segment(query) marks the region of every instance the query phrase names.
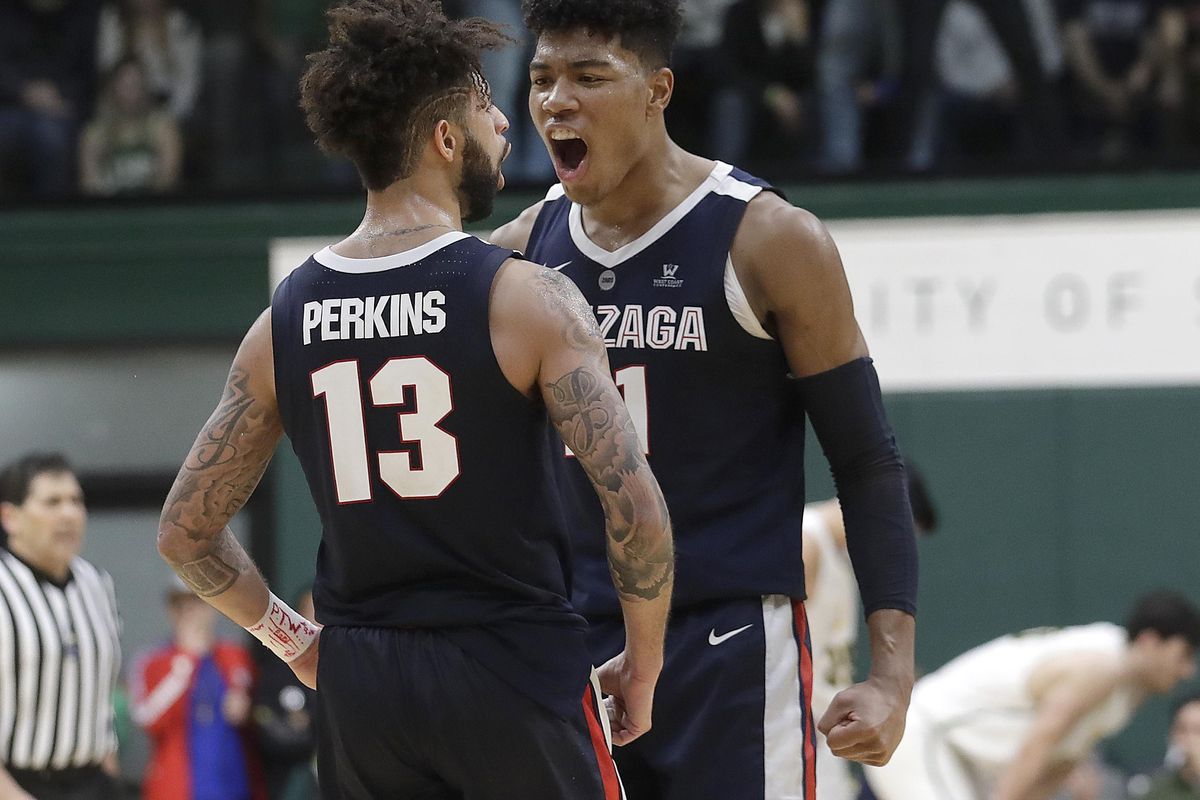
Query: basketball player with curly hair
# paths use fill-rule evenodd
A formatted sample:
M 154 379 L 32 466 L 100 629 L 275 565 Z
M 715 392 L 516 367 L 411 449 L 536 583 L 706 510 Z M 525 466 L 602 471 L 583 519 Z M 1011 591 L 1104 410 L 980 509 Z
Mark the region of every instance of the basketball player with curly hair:
M 219 406 L 197 439 L 169 495 L 160 524 L 158 550 L 195 592 L 247 629 L 319 691 L 318 772 L 323 798 L 457 800 L 617 800 L 623 795 L 609 749 L 649 731 L 674 569 L 669 517 L 611 373 L 593 315 L 570 280 L 462 232 L 462 223 L 486 216 L 501 185 L 508 121 L 491 102 L 478 58 L 506 38 L 483 20 L 450 21 L 435 0 L 351 0 L 330 10 L 330 46 L 312 56 L 302 83 L 302 105 L 320 146 L 355 162 L 368 195 L 363 223 L 347 238 L 315 254 L 289 275 L 240 345 Z M 225 524 L 253 492 L 284 433 L 299 459 L 324 526 L 314 590 L 316 625 L 277 599 Z M 570 604 L 569 542 L 556 476 L 565 442 L 589 474 L 607 523 L 600 535 L 624 618 L 623 647 L 597 671 L 591 668 L 583 621 Z

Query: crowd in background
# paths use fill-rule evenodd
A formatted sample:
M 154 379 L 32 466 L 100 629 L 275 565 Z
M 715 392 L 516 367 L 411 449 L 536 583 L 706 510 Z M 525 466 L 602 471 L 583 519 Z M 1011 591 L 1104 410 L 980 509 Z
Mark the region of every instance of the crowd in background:
M 1124 165 L 1200 165 L 1200 0 L 684 0 L 684 28 L 673 65 L 679 80 L 668 120 L 675 139 L 688 148 L 777 177 L 860 174 L 989 172 Z M 323 0 L 0 0 L 0 198 L 103 196 L 179 192 L 270 192 L 355 186 L 351 169 L 323 158 L 312 144 L 295 101 L 305 53 L 320 45 L 324 33 Z M 509 25 L 519 44 L 489 57 L 485 65 L 496 101 L 513 121 L 514 154 L 505 171 L 514 183 L 545 184 L 553 173 L 525 113 L 526 66 L 532 45 L 521 26 L 520 0 L 445 0 L 450 13 L 485 16 Z

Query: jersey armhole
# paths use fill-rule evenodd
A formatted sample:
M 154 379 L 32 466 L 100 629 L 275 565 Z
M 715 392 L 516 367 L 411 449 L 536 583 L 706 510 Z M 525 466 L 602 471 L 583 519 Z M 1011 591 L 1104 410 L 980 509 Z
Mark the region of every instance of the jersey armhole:
M 752 310 L 735 271 L 731 255 L 727 255 L 726 264 L 724 272 L 724 288 L 726 301 L 732 315 L 746 333 L 756 338 L 766 340 L 773 340 L 772 336 L 767 332 Z

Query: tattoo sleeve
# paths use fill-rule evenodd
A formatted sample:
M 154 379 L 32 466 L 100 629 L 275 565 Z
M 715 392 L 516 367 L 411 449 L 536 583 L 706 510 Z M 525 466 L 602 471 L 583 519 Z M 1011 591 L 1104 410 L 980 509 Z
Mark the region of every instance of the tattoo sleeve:
M 232 369 L 221 401 L 199 434 L 165 501 L 159 528 L 160 549 L 182 579 L 201 597 L 213 597 L 229 589 L 241 574 L 256 568 L 225 525 L 245 504 L 263 476 L 282 431 L 277 412 L 256 399 L 249 389 L 249 374 L 236 364 Z
M 605 512 L 610 572 L 622 599 L 653 600 L 670 591 L 674 572 L 674 558 L 669 517 L 661 492 L 645 459 L 637 433 L 620 394 L 609 374 L 606 354 L 594 316 L 575 287 L 563 276 L 548 269 L 539 278 L 539 289 L 545 304 L 561 322 L 561 342 L 576 354 L 577 367 L 546 383 L 545 397 L 551 419 L 593 483 Z

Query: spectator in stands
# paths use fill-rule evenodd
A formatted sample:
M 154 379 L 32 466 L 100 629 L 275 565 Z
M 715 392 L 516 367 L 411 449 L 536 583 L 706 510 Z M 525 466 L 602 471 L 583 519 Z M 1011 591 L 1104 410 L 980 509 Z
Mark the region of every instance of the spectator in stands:
M 1200 694 L 1187 695 L 1175 705 L 1169 736 L 1169 746 L 1164 769 L 1155 779 L 1143 800 L 1200 800 Z
M 676 84 L 667 113 L 667 123 L 676 142 L 686 150 L 707 152 L 722 160 L 736 161 L 745 142 L 735 139 L 731 143 L 721 139 L 725 131 L 718 122 L 726 116 L 744 113 L 741 95 L 727 84 L 729 71 L 724 62 L 724 53 L 721 46 L 725 13 L 735 0 L 681 0 L 682 26 L 671 61 L 671 67 L 676 76 Z
M 1160 33 L 1163 52 L 1163 73 L 1158 92 L 1158 100 L 1163 111 L 1163 138 L 1168 154 L 1173 157 L 1195 157 L 1200 146 L 1200 2 L 1196 0 L 1168 0 L 1161 15 Z
M 9 195 L 30 192 L 39 196 L 64 195 L 72 190 L 75 139 L 79 125 L 89 114 L 95 76 L 94 57 L 99 0 L 0 0 L 0 192 Z
M 148 732 L 152 750 L 143 785 L 144 800 L 200 800 L 204 797 L 225 800 L 265 800 L 267 796 L 251 721 L 251 699 L 254 687 L 254 667 L 249 653 L 240 645 L 215 639 L 216 611 L 175 578 L 165 598 L 173 631 L 171 641 L 139 658 L 130 677 L 134 721 Z
M 264 648 L 259 651 L 263 656 L 259 661 L 259 679 L 254 698 L 253 716 L 258 729 L 269 798 L 311 798 L 317 795 L 315 776 L 316 734 L 316 693 L 301 683 L 289 666 Z M 311 590 L 305 590 L 295 599 L 294 608 L 308 619 L 316 619 Z
M 136 58 L 128 57 L 117 63 L 105 84 L 95 117 L 86 127 L 80 140 L 80 171 L 82 192 L 92 195 L 108 195 L 167 192 L 178 185 L 182 157 L 181 138 L 177 124 L 171 114 L 159 106 L 150 93 L 144 68 Z
M 815 124 L 811 101 L 813 85 L 815 51 L 809 0 L 738 0 L 726 12 L 722 45 L 726 64 L 732 69 L 731 82 L 740 95 L 745 113 L 726 113 L 713 122 L 725 132 L 721 139 L 733 143 L 728 149 L 729 160 L 744 162 L 748 156 L 796 162 L 805 155 Z M 754 149 L 746 147 L 753 139 Z
M 1037 144 L 1036 152 L 1026 154 L 1032 161 L 1044 164 L 1057 163 L 1065 149 L 1065 136 L 1060 94 L 1056 84 L 1048 80 L 1035 38 L 1034 27 L 1027 15 L 1025 4 L 1016 0 L 972 0 L 986 16 L 1009 59 L 1017 90 L 1019 113 L 1032 132 L 1028 140 Z M 909 147 L 906 157 L 908 168 L 918 171 L 928 169 L 934 164 L 936 152 L 930 145 L 933 140 L 926 128 L 937 116 L 938 91 L 935 58 L 936 42 L 947 0 L 908 0 L 905 18 L 909 23 L 909 44 L 903 106 L 913 115 L 907 126 Z
M 895 0 L 828 0 L 820 27 L 817 60 L 817 72 L 819 112 L 822 134 L 820 166 L 824 171 L 834 173 L 854 172 L 861 169 L 866 136 L 865 122 L 871 111 L 884 109 L 897 96 L 902 72 L 903 50 L 900 10 Z
M 124 57 L 134 56 L 142 63 L 151 92 L 165 102 L 168 109 L 179 122 L 191 119 L 200 89 L 202 58 L 202 43 L 199 29 L 185 13 L 165 0 L 117 0 L 105 6 L 101 14 L 97 48 L 98 66 L 102 74 L 110 72 Z
M 1025 121 L 1019 98 L 1019 89 L 1011 61 L 981 8 L 971 0 L 951 0 L 946 8 L 937 42 L 937 73 L 942 90 L 941 103 L 925 112 L 937 114 L 938 119 L 918 126 L 922 136 L 937 136 L 939 145 L 918 142 L 918 149 L 938 149 L 940 158 L 951 165 L 967 163 L 1004 163 L 1021 152 L 1027 153 L 1037 146 Z M 1056 82 L 1062 78 L 1063 58 L 1052 0 L 1014 0 L 1024 4 L 1047 81 Z
M 197 171 L 219 188 L 238 189 L 267 186 L 277 191 L 289 181 L 312 185 L 314 177 L 321 179 L 320 170 L 307 167 L 325 164 L 313 147 L 298 106 L 298 80 L 304 65 L 303 55 L 322 41 L 326 31 L 323 14 L 330 0 L 175 0 L 200 26 L 204 43 L 202 91 L 197 116 Z M 312 161 L 296 169 L 293 158 L 299 146 Z
M 1123 158 L 1139 145 L 1147 146 L 1152 142 L 1154 120 L 1153 105 L 1156 81 L 1161 73 L 1161 52 L 1158 34 L 1158 2 L 1154 0 L 1061 0 L 1066 53 L 1072 90 L 1071 103 L 1075 131 L 1104 162 L 1111 162 Z

